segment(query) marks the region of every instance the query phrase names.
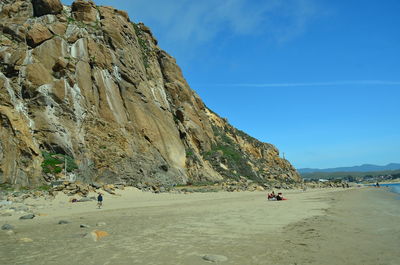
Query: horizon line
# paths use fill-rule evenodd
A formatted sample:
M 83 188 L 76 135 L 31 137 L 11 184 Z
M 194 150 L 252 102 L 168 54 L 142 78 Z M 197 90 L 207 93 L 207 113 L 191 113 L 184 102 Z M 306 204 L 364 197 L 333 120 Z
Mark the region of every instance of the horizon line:
M 394 81 L 372 80 L 352 80 L 348 81 L 336 81 L 322 82 L 288 83 L 238 83 L 216 84 L 194 84 L 200 86 L 216 86 L 239 87 L 261 87 L 259 88 L 266 87 L 304 87 L 308 86 L 313 87 L 317 86 L 326 87 L 333 86 L 356 85 L 384 85 L 395 86 L 400 85 L 400 81 Z

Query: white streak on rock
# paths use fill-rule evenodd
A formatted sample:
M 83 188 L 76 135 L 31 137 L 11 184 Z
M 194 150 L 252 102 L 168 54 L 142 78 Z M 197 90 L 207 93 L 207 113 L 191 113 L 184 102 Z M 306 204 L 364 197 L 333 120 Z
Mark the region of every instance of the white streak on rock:
M 82 60 L 88 60 L 88 56 L 87 45 L 86 39 L 82 38 L 78 40 L 71 46 L 71 56 L 77 59 Z
M 21 99 L 17 98 L 13 89 L 10 84 L 10 82 L 9 80 L 4 74 L 0 72 L 0 78 L 4 79 L 4 85 L 10 97 L 10 99 L 11 103 L 15 106 L 13 107 L 26 118 L 28 122 L 28 125 L 31 131 L 31 133 L 34 127 L 34 121 L 29 117 L 26 105 L 25 104 Z
M 121 77 L 119 73 L 119 67 L 116 65 L 114 65 L 113 68 L 113 73 L 114 77 L 118 82 L 121 81 L 122 78 Z
M 23 62 L 23 66 L 24 65 L 32 64 L 33 63 L 33 59 L 32 54 L 33 50 L 27 50 L 25 58 Z

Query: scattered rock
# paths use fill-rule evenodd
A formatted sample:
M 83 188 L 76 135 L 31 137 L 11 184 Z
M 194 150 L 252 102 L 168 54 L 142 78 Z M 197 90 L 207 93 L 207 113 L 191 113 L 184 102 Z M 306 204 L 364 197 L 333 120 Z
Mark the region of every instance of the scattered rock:
M 20 238 L 19 241 L 25 243 L 30 243 L 34 241 L 30 238 Z
M 56 181 L 52 181 L 51 184 L 51 185 L 54 189 L 54 187 L 62 186 L 64 182 L 65 181 L 57 180 Z
M 61 220 L 57 223 L 60 224 L 67 224 L 71 222 L 66 220 L 65 220 Z
M 228 258 L 224 256 L 220 255 L 206 255 L 202 257 L 204 261 L 205 260 L 211 262 L 223 262 L 228 260 Z
M 90 228 L 90 226 L 86 224 L 80 224 L 80 228 Z
M 12 230 L 7 230 L 6 233 L 8 236 L 12 236 L 16 233 Z
M 96 226 L 101 227 L 102 226 L 106 226 L 106 223 L 104 222 L 98 222 L 96 225 Z
M 121 184 L 115 184 L 115 188 L 117 189 L 124 190 L 125 189 L 125 185 Z
M 25 220 L 32 219 L 36 216 L 33 214 L 30 214 L 22 216 L 18 219 L 23 220 Z
M 44 213 L 39 213 L 36 215 L 41 216 L 48 216 L 48 214 Z
M 9 224 L 5 224 L 0 228 L 3 230 L 13 230 L 14 228 L 15 227 Z
M 100 184 L 95 182 L 91 184 L 91 186 L 97 189 L 99 189 L 103 186 Z
M 87 197 L 84 197 L 80 199 L 76 202 L 88 202 L 93 200 Z
M 104 237 L 110 236 L 109 235 L 109 233 L 105 231 L 97 230 L 93 230 L 90 234 L 90 235 L 95 242 Z
M 108 192 L 110 194 L 115 195 L 115 192 L 113 191 L 109 188 L 104 188 L 104 191 Z

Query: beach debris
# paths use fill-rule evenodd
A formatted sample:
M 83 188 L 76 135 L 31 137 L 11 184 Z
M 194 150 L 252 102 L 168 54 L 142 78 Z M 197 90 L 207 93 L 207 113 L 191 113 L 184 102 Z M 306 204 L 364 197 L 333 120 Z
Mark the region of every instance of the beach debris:
M 204 255 L 202 258 L 203 260 L 215 263 L 218 262 L 223 262 L 228 260 L 229 259 L 225 256 L 220 255 L 208 254 L 209 255 Z
M 30 238 L 20 238 L 19 241 L 25 243 L 30 243 L 34 241 Z
M 61 220 L 57 223 L 60 224 L 67 224 L 71 222 L 66 220 L 65 220 Z
M 48 216 L 48 214 L 44 213 L 38 213 L 37 216 L 43 216 L 41 217 L 45 216 Z
M 13 230 L 14 228 L 15 227 L 9 224 L 4 224 L 1 228 L 1 230 Z
M 35 214 L 30 214 L 22 216 L 18 219 L 22 220 L 24 220 L 33 219 L 35 216 Z
M 12 230 L 6 230 L 6 235 L 10 236 L 14 236 L 15 232 Z
M 97 230 L 92 230 L 94 231 L 89 232 L 91 233 L 85 234 L 84 238 L 90 238 L 94 241 L 96 242 L 102 238 L 105 237 L 109 236 L 109 233 L 105 231 Z
M 61 183 L 57 183 L 57 185 L 53 185 L 52 191 L 59 191 L 70 196 L 78 195 L 79 196 L 83 197 L 82 199 L 74 201 L 77 202 L 84 202 L 89 201 L 87 197 L 88 196 L 90 192 L 97 192 L 98 189 L 102 189 L 107 192 L 113 195 L 115 195 L 115 190 L 118 189 L 122 190 L 125 188 L 125 184 L 105 184 L 95 183 L 89 184 L 78 182 L 71 182 L 65 181 Z
M 99 222 L 95 225 L 99 227 L 106 226 L 106 223 L 104 222 Z
M 84 224 L 80 224 L 80 228 L 90 228 L 90 225 Z

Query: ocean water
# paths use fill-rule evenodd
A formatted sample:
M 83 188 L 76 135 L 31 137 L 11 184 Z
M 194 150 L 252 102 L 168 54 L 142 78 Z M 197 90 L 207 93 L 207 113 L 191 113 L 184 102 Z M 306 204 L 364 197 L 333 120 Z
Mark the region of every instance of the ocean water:
M 391 184 L 380 184 L 381 187 L 389 187 L 391 191 L 396 193 L 400 194 L 400 183 L 395 183 Z
M 390 187 L 392 192 L 396 192 L 396 193 L 400 194 L 400 183 L 397 183 L 393 184 L 388 184 L 386 185 Z

